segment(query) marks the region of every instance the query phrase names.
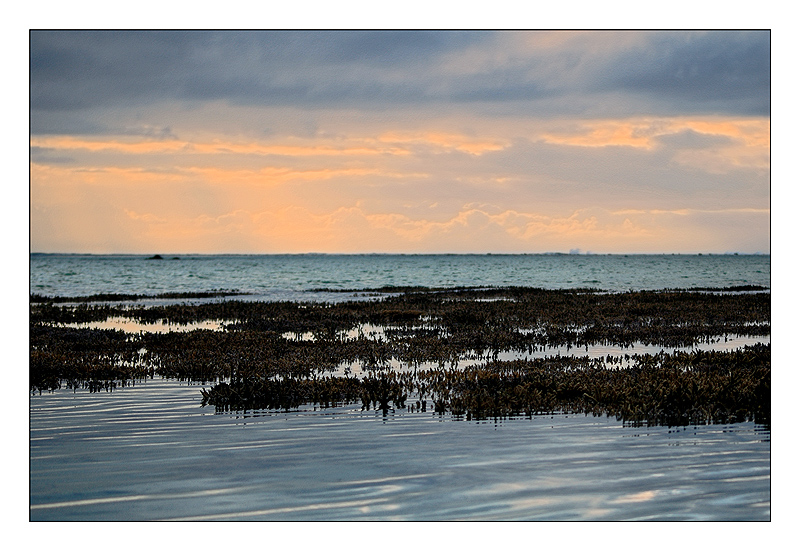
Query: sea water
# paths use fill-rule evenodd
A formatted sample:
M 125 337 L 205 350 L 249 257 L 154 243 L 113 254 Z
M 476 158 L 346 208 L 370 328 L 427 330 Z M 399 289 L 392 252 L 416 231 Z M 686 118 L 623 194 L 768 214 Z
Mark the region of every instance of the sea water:
M 336 297 L 318 293 L 320 289 L 359 290 L 393 286 L 449 287 L 456 286 L 525 286 L 551 289 L 594 288 L 608 291 L 651 290 L 670 288 L 725 287 L 747 285 L 770 286 L 770 255 L 381 255 L 202 255 L 198 256 L 160 255 L 163 260 L 153 260 L 144 255 L 67 255 L 31 254 L 30 259 L 30 292 L 47 296 L 83 296 L 101 293 L 158 294 L 170 292 L 198 292 L 218 290 L 233 290 L 251 294 L 261 300 L 329 300 Z
M 606 416 L 549 415 L 468 421 L 448 414 L 364 411 L 357 405 L 323 409 L 306 405 L 295 410 L 221 413 L 201 406 L 200 386 L 157 378 L 108 393 L 66 389 L 30 396 L 30 519 L 35 520 L 770 520 L 770 428 L 752 423 L 674 427 L 636 427 Z M 612 291 L 752 285 L 770 286 L 770 256 L 592 255 L 365 255 L 183 256 L 150 261 L 144 256 L 35 255 L 31 255 L 31 293 L 72 296 L 106 293 L 158 294 L 166 292 L 235 289 L 259 300 L 340 300 L 343 294 L 324 292 L 319 289 L 366 289 L 387 286 L 487 286 L 520 285 L 550 288 L 589 287 Z
M 358 405 L 324 409 L 309 406 L 286 412 L 246 412 L 215 414 L 213 408 L 200 408 L 200 387 L 156 378 L 112 393 L 60 390 L 31 397 L 31 520 L 713 520 L 770 520 L 770 431 L 752 423 L 679 427 L 632 427 L 607 416 L 553 415 L 467 421 L 433 413 L 362 411 Z

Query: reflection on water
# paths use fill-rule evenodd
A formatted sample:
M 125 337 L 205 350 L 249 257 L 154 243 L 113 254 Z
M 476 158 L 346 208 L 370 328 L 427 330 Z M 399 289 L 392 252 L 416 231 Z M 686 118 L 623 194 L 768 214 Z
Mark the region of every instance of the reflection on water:
M 112 394 L 65 390 L 30 397 L 31 520 L 131 520 L 172 519 L 229 520 L 429 520 L 462 519 L 610 520 L 627 519 L 728 520 L 770 520 L 770 430 L 751 423 L 689 427 L 633 427 L 605 417 L 559 415 L 479 421 L 454 421 L 452 416 L 420 413 L 362 411 L 358 405 L 321 410 L 311 407 L 289 412 L 215 413 L 212 408 L 201 408 L 199 387 L 155 378 Z
M 505 351 L 496 353 L 490 349 L 471 354 L 459 359 L 457 367 L 463 368 L 482 365 L 492 359 L 507 361 L 533 359 L 557 356 L 569 357 L 610 358 L 617 360 L 616 364 L 609 364 L 609 367 L 626 368 L 633 366 L 635 362 L 633 355 L 656 355 L 660 353 L 671 354 L 675 352 L 712 351 L 732 351 L 759 344 L 770 345 L 771 335 L 760 336 L 726 336 L 684 347 L 668 347 L 657 345 L 647 345 L 640 342 L 624 347 L 613 345 L 591 345 L 583 347 L 567 346 L 569 345 L 542 347 L 526 351 Z M 334 373 L 338 375 L 361 376 L 377 368 L 388 369 L 399 372 L 405 372 L 414 370 L 435 369 L 440 363 L 422 361 L 415 364 L 405 363 L 393 357 L 388 359 L 382 364 L 367 366 L 362 360 L 341 364 Z
M 196 330 L 207 330 L 218 331 L 222 330 L 226 322 L 219 320 L 205 320 L 183 324 L 171 323 L 160 320 L 153 322 L 143 323 L 129 318 L 121 317 L 111 317 L 103 321 L 58 324 L 58 326 L 85 329 L 116 330 L 134 334 L 145 333 L 189 332 Z
M 734 335 L 724 335 L 696 343 L 692 346 L 674 347 L 644 344 L 639 342 L 626 346 L 599 344 L 580 347 L 569 345 L 537 347 L 533 346 L 528 350 L 510 350 L 504 351 L 484 350 L 474 351 L 458 358 L 457 367 L 464 368 L 483 364 L 490 360 L 509 361 L 542 358 L 554 356 L 586 356 L 590 358 L 612 358 L 621 360 L 614 365 L 621 368 L 631 367 L 634 362 L 631 356 L 649 354 L 702 351 L 731 351 L 757 344 L 771 344 L 771 335 L 748 336 Z M 162 320 L 146 323 L 123 317 L 112 317 L 102 321 L 58 324 L 64 327 L 119 330 L 130 334 L 149 333 L 186 332 L 197 330 L 222 331 L 231 320 L 205 320 L 183 324 L 169 323 Z M 434 362 L 418 362 L 414 364 L 401 361 L 394 357 L 390 357 L 377 364 L 365 365 L 363 361 L 346 362 L 339 365 L 334 374 L 359 377 L 378 368 L 403 372 L 415 369 L 433 369 L 441 364 Z M 365 339 L 376 341 L 389 341 L 388 331 L 403 331 L 401 326 L 361 324 L 351 329 L 339 332 L 336 338 L 346 341 Z M 280 336 L 286 340 L 313 342 L 317 340 L 313 332 L 285 332 Z M 423 325 L 421 329 L 439 331 L 441 339 L 447 337 L 446 330 L 433 325 Z

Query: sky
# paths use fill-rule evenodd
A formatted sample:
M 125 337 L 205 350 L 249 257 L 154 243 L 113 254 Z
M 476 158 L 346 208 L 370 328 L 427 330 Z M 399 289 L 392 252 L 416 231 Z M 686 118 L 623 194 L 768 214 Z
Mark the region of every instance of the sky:
M 216 31 L 31 31 L 30 38 L 30 251 L 38 252 L 111 253 L 679 253 L 770 253 L 770 31 Z

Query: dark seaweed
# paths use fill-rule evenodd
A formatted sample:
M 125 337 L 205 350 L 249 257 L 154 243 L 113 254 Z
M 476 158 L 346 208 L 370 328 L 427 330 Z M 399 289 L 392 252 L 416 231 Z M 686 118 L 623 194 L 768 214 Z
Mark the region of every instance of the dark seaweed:
M 52 302 L 31 302 L 30 386 L 32 391 L 81 386 L 106 391 L 154 374 L 214 386 L 204 393 L 204 403 L 223 409 L 286 409 L 305 403 L 330 404 L 360 402 L 365 407 L 427 408 L 472 417 L 513 415 L 558 410 L 617 415 L 627 421 L 678 424 L 756 417 L 770 419 L 770 349 L 768 345 L 735 352 L 634 356 L 632 367 L 620 368 L 613 359 L 559 358 L 512 363 L 496 361 L 500 351 L 529 351 L 560 345 L 580 347 L 599 344 L 627 347 L 639 343 L 667 346 L 688 346 L 729 335 L 770 335 L 770 296 L 769 292 L 725 293 L 670 290 L 612 293 L 589 290 L 553 290 L 513 287 L 476 289 L 410 290 L 374 301 L 355 301 L 333 304 L 305 302 L 244 302 L 232 300 L 193 305 L 183 304 L 143 307 L 80 304 L 59 306 Z M 198 330 L 182 333 L 130 335 L 116 331 L 53 327 L 54 323 L 104 320 L 115 315 L 146 322 L 188 323 L 205 320 L 228 320 L 223 331 Z M 362 379 L 325 375 L 344 363 L 357 361 L 375 372 Z M 382 339 L 344 338 L 342 333 L 368 323 L 386 328 Z M 413 373 L 386 372 L 390 359 L 415 367 Z M 458 362 L 468 358 L 485 360 L 479 367 L 459 368 Z M 285 335 L 313 334 L 314 340 L 285 339 Z M 435 369 L 415 369 L 425 361 L 439 366 Z M 405 400 L 416 394 L 418 402 Z

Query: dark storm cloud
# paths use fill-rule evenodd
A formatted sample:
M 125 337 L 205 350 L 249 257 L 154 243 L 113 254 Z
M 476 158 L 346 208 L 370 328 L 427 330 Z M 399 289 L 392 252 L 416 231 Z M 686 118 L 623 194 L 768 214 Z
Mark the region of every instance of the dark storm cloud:
M 405 94 L 409 99 L 418 97 L 418 86 L 411 86 L 385 78 L 385 72 L 394 70 L 407 71 L 412 78 L 414 69 L 423 67 L 435 56 L 464 44 L 483 39 L 484 33 L 427 32 L 159 32 L 35 32 L 31 32 L 31 105 L 36 110 L 58 110 L 87 108 L 132 102 L 143 103 L 154 100 L 225 100 L 241 103 L 290 104 L 317 103 L 387 97 L 395 101 Z
M 324 59 L 337 62 L 347 62 L 360 61 L 372 64 L 399 63 L 405 65 L 409 63 L 426 63 L 436 55 L 485 40 L 491 40 L 491 32 L 421 31 L 371 31 L 363 32 L 340 33 L 333 45 L 328 39 L 328 34 L 317 35 L 329 48 L 322 48 L 326 52 Z
M 770 31 L 751 31 L 733 32 L 711 31 L 702 33 L 667 32 L 650 34 L 647 47 L 630 50 L 602 68 L 604 75 L 598 74 L 598 89 L 631 93 L 648 98 L 661 105 L 671 105 L 677 110 L 681 109 L 697 112 L 715 112 L 767 116 L 770 111 Z
M 32 31 L 31 36 L 31 105 L 33 109 L 50 110 L 63 110 L 99 107 L 135 101 L 145 101 L 154 96 L 175 95 L 180 89 L 193 52 L 202 47 L 202 35 L 193 33 L 169 32 L 83 32 L 76 31 L 46 32 Z
M 525 45 L 525 39 L 534 33 L 434 32 L 324 32 L 229 32 L 167 31 L 122 32 L 32 31 L 30 36 L 31 124 L 34 132 L 58 131 L 71 125 L 62 115 L 70 111 L 136 107 L 164 101 L 200 102 L 223 101 L 241 105 L 377 109 L 440 106 L 457 109 L 459 104 L 511 105 L 522 114 L 554 116 L 573 114 L 619 116 L 707 113 L 762 115 L 769 114 L 769 32 L 645 33 L 639 41 L 602 50 L 592 44 L 614 42 L 614 33 L 587 33 L 556 48 Z

